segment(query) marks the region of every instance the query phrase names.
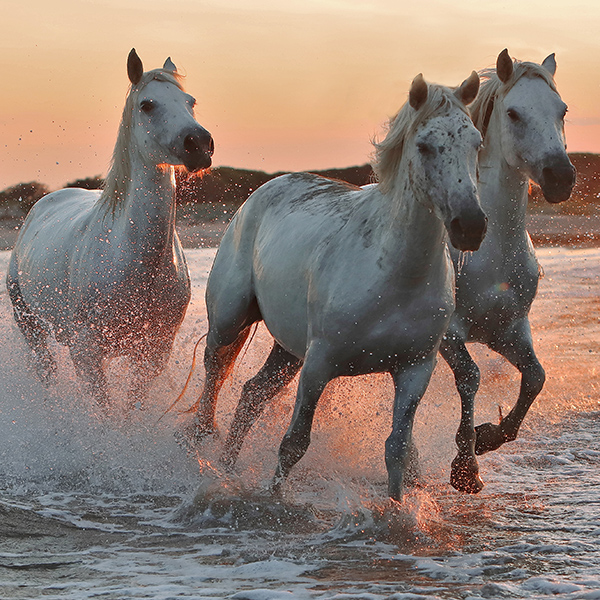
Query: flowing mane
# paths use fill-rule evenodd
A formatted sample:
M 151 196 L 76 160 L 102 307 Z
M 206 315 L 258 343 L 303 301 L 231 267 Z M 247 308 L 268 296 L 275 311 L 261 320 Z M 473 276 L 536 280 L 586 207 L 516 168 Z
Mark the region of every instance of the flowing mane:
M 104 187 L 98 202 L 106 207 L 107 211 L 114 212 L 122 203 L 127 194 L 128 188 L 131 178 L 131 164 L 129 152 L 133 109 L 139 95 L 148 83 L 154 80 L 162 82 L 172 83 L 183 91 L 182 78 L 177 72 L 160 69 L 155 69 L 144 73 L 138 84 L 130 87 L 123 111 L 121 121 L 109 171 L 105 180 Z
M 470 108 L 473 122 L 484 138 L 486 134 L 489 122 L 496 98 L 507 94 L 522 77 L 540 78 L 546 82 L 554 92 L 558 93 L 553 77 L 544 67 L 535 63 L 513 60 L 513 74 L 505 84 L 498 77 L 495 68 L 487 68 L 479 72 L 482 81 L 479 93 Z
M 394 190 L 396 179 L 403 156 L 405 141 L 415 134 L 418 128 L 429 119 L 445 111 L 451 106 L 457 106 L 467 114 L 467 109 L 453 92 L 451 88 L 434 84 L 428 84 L 428 95 L 425 105 L 416 112 L 407 101 L 396 115 L 389 120 L 387 126 L 387 134 L 381 142 L 373 142 L 375 149 L 375 154 L 372 166 L 378 180 L 380 188 L 383 193 L 388 193 Z

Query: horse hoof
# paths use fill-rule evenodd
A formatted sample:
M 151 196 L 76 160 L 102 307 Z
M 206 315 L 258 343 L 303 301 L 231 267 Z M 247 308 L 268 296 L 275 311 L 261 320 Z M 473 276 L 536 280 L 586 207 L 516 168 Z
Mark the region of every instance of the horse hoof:
M 485 423 L 475 427 L 476 438 L 475 445 L 475 455 L 481 455 L 497 449 L 504 444 L 507 440 L 500 425 L 496 425 L 491 423 Z
M 479 474 L 479 469 L 475 458 L 466 458 L 457 456 L 452 463 L 451 468 L 451 472 L 450 483 L 455 489 L 461 492 L 471 494 L 477 494 L 483 489 L 484 483 Z

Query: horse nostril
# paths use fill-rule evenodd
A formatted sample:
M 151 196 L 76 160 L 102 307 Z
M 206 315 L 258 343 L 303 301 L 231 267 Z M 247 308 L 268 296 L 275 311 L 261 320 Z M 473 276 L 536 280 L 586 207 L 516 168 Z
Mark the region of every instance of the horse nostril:
M 478 249 L 487 231 L 487 218 L 483 211 L 479 210 L 471 214 L 455 218 L 450 222 L 449 233 L 451 243 L 457 248 L 464 251 L 472 251 Z
M 543 168 L 542 175 L 544 183 L 548 185 L 572 185 L 575 180 L 576 172 L 572 164 L 569 163 L 564 165 Z
M 191 135 L 187 135 L 184 140 L 184 148 L 186 152 L 191 153 L 195 153 L 199 151 L 200 147 L 198 140 L 195 136 Z
M 202 137 L 190 134 L 184 138 L 183 146 L 185 151 L 191 154 L 195 154 L 199 152 L 207 153 L 211 157 L 214 153 L 214 142 L 212 136 L 208 134 Z
M 542 174 L 544 182 L 548 185 L 555 185 L 558 179 L 553 168 L 551 168 L 547 167 L 543 169 Z
M 200 127 L 193 133 L 187 134 L 183 139 L 182 143 L 184 156 L 181 157 L 186 168 L 191 172 L 195 172 L 201 169 L 206 169 L 210 167 L 212 162 L 212 157 L 214 150 L 214 143 L 211 134 Z
M 568 199 L 576 179 L 576 171 L 572 164 L 568 161 L 564 162 L 543 168 L 540 183 L 545 199 L 552 203 L 559 203 Z

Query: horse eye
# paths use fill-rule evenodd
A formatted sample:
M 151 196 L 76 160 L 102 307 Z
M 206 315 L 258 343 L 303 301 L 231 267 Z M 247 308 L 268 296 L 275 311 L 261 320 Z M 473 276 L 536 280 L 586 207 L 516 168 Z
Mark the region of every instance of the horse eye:
M 140 105 L 140 109 L 145 113 L 150 113 L 153 109 L 154 108 L 152 102 L 148 100 L 143 100 Z
M 513 109 L 508 109 L 507 112 L 508 117 L 515 123 L 519 122 L 521 120 L 519 114 Z

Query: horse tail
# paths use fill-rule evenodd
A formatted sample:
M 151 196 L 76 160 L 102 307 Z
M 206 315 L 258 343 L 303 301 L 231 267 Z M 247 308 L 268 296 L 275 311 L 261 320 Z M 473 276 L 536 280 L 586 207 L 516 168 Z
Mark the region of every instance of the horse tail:
M 207 337 L 208 332 L 199 338 L 194 347 L 192 361 L 188 375 L 182 391 L 178 396 L 172 403 L 163 413 L 156 422 L 155 424 L 158 424 L 166 414 L 170 412 L 182 399 L 187 389 L 195 368 L 197 351 L 199 345 L 201 341 Z M 183 412 L 189 412 L 191 409 L 188 410 Z

